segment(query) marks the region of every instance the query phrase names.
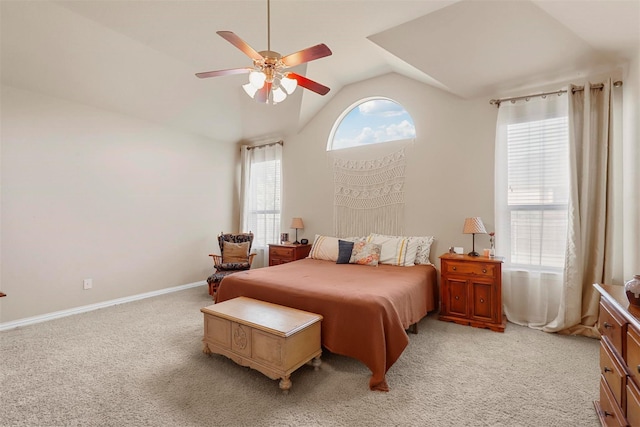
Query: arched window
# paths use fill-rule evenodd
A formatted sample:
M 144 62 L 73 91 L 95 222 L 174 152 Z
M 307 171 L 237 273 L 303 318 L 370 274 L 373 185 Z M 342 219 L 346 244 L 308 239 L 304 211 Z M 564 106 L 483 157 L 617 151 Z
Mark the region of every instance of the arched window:
M 352 105 L 343 112 L 335 123 L 329 137 L 327 151 L 407 139 L 413 139 L 416 135 L 414 122 L 412 118 L 403 106 L 388 98 L 376 97 L 361 100 Z

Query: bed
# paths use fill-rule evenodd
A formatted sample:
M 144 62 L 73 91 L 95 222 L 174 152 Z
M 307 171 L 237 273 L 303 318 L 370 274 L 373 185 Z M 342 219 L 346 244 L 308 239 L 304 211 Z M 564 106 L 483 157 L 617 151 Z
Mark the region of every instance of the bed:
M 242 296 L 249 297 L 322 315 L 322 345 L 331 352 L 355 358 L 365 364 L 373 372 L 368 385 L 371 390 L 389 391 L 385 376 L 388 370 L 400 356 L 409 342 L 406 330 L 420 320 L 429 312 L 437 308 L 437 274 L 433 265 L 398 266 L 381 264 L 376 267 L 350 264 L 339 264 L 325 260 L 307 258 L 285 264 L 242 272 L 227 276 L 222 282 L 216 296 L 216 303 Z

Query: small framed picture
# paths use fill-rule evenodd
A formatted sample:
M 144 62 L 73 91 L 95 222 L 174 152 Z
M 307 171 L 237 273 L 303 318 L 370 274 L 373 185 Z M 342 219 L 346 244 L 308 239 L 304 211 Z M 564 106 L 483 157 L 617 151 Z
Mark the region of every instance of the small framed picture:
M 285 243 L 289 241 L 289 234 L 287 233 L 281 233 L 280 239 L 281 243 Z

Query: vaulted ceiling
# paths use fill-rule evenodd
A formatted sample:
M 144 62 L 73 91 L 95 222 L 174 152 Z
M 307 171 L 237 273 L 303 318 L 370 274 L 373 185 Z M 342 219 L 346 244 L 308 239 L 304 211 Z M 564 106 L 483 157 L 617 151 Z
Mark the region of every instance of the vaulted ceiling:
M 292 97 L 273 107 L 253 102 L 242 90 L 246 74 L 197 80 L 195 72 L 250 66 L 249 58 L 215 33 L 219 30 L 233 31 L 258 51 L 267 49 L 267 0 L 192 1 L 186 0 L 161 1 L 96 0 L 88 1 L 0 1 L 2 83 L 141 118 L 230 143 L 295 133 L 345 85 L 394 71 L 464 98 L 494 97 L 533 87 L 604 72 L 621 65 L 640 51 L 640 0 L 498 1 L 367 0 L 343 1 L 315 0 L 271 0 L 271 49 L 285 55 L 322 42 L 329 46 L 334 55 L 299 66 L 293 70 L 332 88 L 326 97 L 299 88 Z

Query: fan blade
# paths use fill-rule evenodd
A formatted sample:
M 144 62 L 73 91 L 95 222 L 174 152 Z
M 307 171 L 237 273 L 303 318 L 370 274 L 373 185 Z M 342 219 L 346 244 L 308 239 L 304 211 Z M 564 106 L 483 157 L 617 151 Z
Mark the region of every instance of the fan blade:
M 264 59 L 263 57 L 243 40 L 232 32 L 230 31 L 219 31 L 216 33 L 239 49 L 252 59 L 259 61 Z
M 245 67 L 243 68 L 238 68 L 222 70 L 204 72 L 196 73 L 197 78 L 204 78 L 229 75 L 240 74 L 248 73 L 254 69 L 249 67 Z
M 298 84 L 303 87 L 317 93 L 321 95 L 326 95 L 331 89 L 321 84 L 307 78 L 301 75 L 294 73 L 290 72 L 287 73 L 287 77 L 297 80 Z
M 281 60 L 286 67 L 292 67 L 304 63 L 331 55 L 332 51 L 324 44 L 319 44 L 281 58 Z

